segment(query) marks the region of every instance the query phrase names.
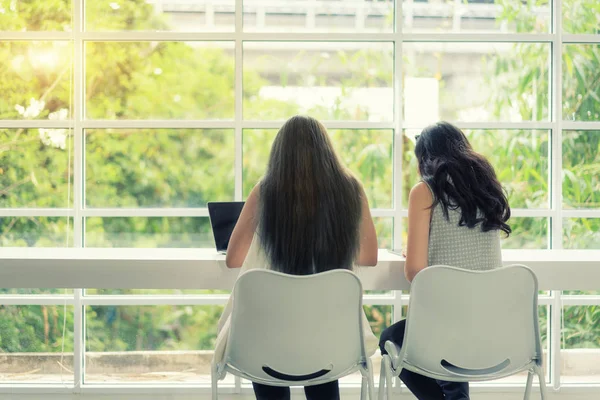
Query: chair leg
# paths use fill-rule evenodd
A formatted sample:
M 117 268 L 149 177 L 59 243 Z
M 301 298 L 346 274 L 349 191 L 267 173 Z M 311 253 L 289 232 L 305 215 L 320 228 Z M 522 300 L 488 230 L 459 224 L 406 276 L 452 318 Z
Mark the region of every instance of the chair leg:
M 365 372 L 364 371 L 362 375 L 361 386 L 361 394 L 360 399 L 363 400 L 367 400 L 367 392 L 368 380 L 365 374 Z
M 382 359 L 380 367 L 380 375 L 378 393 L 378 400 L 384 400 L 384 395 L 386 387 L 386 375 L 387 371 L 386 370 L 385 363 Z
M 545 378 L 544 373 L 541 367 L 537 365 L 535 369 L 538 376 L 540 387 L 541 400 L 545 400 L 547 397 Z
M 367 364 L 368 370 L 367 368 L 368 390 L 369 400 L 375 400 L 375 391 L 374 382 L 373 371 L 373 367 L 371 359 L 367 359 Z
M 211 380 L 212 396 L 212 400 L 218 400 L 218 379 L 217 368 L 215 364 L 211 364 Z
M 386 387 L 387 399 L 390 400 L 392 399 L 392 390 L 393 382 L 392 369 L 391 358 L 387 355 L 385 355 L 382 362 L 386 363 L 385 364 L 386 374 Z M 398 369 L 401 370 L 401 368 Z
M 534 374 L 532 370 L 529 370 L 528 373 L 527 380 L 524 397 L 524 400 L 529 400 L 532 386 L 533 380 L 533 376 Z

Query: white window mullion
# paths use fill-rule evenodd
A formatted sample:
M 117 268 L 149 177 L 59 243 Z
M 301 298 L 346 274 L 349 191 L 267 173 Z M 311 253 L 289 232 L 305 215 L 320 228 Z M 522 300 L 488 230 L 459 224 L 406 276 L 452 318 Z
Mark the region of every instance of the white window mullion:
M 552 120 L 553 124 L 552 137 L 552 152 L 551 173 L 552 181 L 551 190 L 552 208 L 556 213 L 552 220 L 551 245 L 552 249 L 562 249 L 563 245 L 562 194 L 562 0 L 552 0 L 552 33 L 551 82 Z M 551 348 L 550 367 L 550 376 L 553 388 L 557 391 L 560 387 L 561 369 L 561 348 L 562 310 L 561 291 L 552 291 L 554 300 L 552 308 L 550 343 Z
M 393 200 L 394 208 L 393 239 L 393 248 L 398 249 L 403 246 L 402 239 L 403 224 L 402 209 L 403 209 L 402 198 L 403 191 L 408 189 L 403 187 L 403 131 L 404 127 L 403 114 L 403 87 L 402 83 L 403 71 L 403 8 L 402 1 L 396 0 L 394 3 L 394 25 L 395 29 L 393 34 L 394 44 L 394 73 L 393 77 L 394 81 L 393 85 L 394 95 L 394 139 L 393 143 L 394 147 L 393 156 Z M 402 291 L 395 290 L 394 295 L 392 324 L 404 318 L 402 310 L 404 304 L 402 296 Z M 393 391 L 398 392 L 402 391 L 402 386 L 399 378 L 395 377 Z
M 73 202 L 74 216 L 73 220 L 74 236 L 74 247 L 81 248 L 84 242 L 83 231 L 84 223 L 82 213 L 84 201 L 84 134 L 82 124 L 84 112 L 84 84 L 85 80 L 84 71 L 84 44 L 82 36 L 84 21 L 84 0 L 74 0 L 72 3 L 73 11 L 73 96 L 72 113 L 73 128 L 72 132 L 74 136 L 73 181 Z M 83 294 L 83 289 L 74 289 L 74 355 L 73 359 L 74 387 L 75 392 L 80 392 L 84 380 L 85 334 L 85 311 L 81 302 Z
M 236 0 L 235 23 L 235 123 L 234 127 L 235 131 L 235 160 L 234 164 L 235 178 L 235 199 L 239 201 L 243 200 L 243 115 L 243 35 L 243 0 Z
M 395 30 L 393 34 L 394 42 L 394 72 L 393 77 L 394 81 L 393 85 L 394 91 L 394 125 L 393 178 L 393 196 L 394 212 L 393 235 L 393 246 L 396 250 L 402 247 L 403 216 L 402 193 L 407 188 L 403 188 L 402 170 L 403 150 L 403 108 L 402 81 L 403 67 L 402 63 L 403 45 L 403 35 L 402 31 L 403 21 L 403 15 L 402 4 L 396 1 L 394 20 Z M 402 317 L 402 305 L 401 291 L 395 291 L 395 295 L 396 301 L 393 308 L 393 322 L 399 321 Z
M 243 0 L 235 0 L 235 30 L 234 34 L 235 44 L 235 139 L 235 160 L 234 165 L 235 195 L 235 199 L 239 201 L 243 199 L 243 132 L 242 128 L 243 114 L 243 39 Z M 242 392 L 242 382 L 240 376 L 235 376 L 234 381 L 234 393 L 238 394 Z

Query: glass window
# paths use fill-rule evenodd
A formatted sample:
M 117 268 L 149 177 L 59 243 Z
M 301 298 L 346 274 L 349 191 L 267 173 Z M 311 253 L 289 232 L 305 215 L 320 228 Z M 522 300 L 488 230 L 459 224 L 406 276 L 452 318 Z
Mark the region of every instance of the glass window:
M 69 208 L 73 206 L 72 202 L 73 190 L 73 144 L 72 131 L 68 129 L 0 129 L 0 208 Z
M 373 217 L 373 219 L 377 235 L 379 249 L 391 249 L 393 246 L 393 236 L 394 222 L 394 218 L 386 217 Z
M 549 249 L 553 238 L 561 238 L 564 249 L 600 249 L 600 128 L 600 3 L 596 0 L 357 0 L 351 1 L 309 0 L 0 0 L 0 70 L 0 247 L 215 248 L 205 203 L 245 199 L 264 173 L 272 142 L 282 121 L 295 114 L 308 114 L 324 122 L 341 160 L 365 186 L 381 248 L 399 248 L 406 242 L 406 209 L 409 190 L 419 179 L 414 152 L 415 135 L 425 126 L 443 118 L 461 126 L 474 148 L 490 161 L 507 193 L 514 215 L 509 222 L 514 232 L 502 241 L 503 249 Z M 73 385 L 74 340 L 85 337 L 85 350 L 75 356 L 85 361 L 85 383 L 208 383 L 217 320 L 228 290 L 0 288 L 0 302 L 60 302 L 64 305 L 0 305 L 0 350 L 7 361 L 0 369 L 0 383 Z M 561 332 L 549 332 L 550 307 L 539 306 L 545 359 L 562 363 L 563 383 L 598 383 L 595 306 L 589 304 L 600 292 L 571 290 Z M 376 304 L 364 307 L 377 336 L 391 323 L 393 306 Z M 562 335 L 562 353 L 549 358 L 546 337 Z M 556 4 L 562 12 L 562 30 L 553 29 L 552 9 Z M 193 303 L 202 295 L 203 306 L 165 305 L 187 297 Z M 73 320 L 84 316 L 81 332 L 73 333 Z M 571 303 L 580 295 L 588 296 L 584 307 Z M 361 378 L 356 374 L 341 381 L 355 385 Z M 403 223 L 400 238 L 393 235 L 396 223 Z M 523 375 L 503 381 L 524 383 Z M 553 56 L 553 50 L 561 50 L 562 60 Z M 562 172 L 553 167 L 560 156 Z M 551 178 L 555 172 L 562 174 L 561 182 Z M 560 77 L 552 74 L 562 62 Z M 562 144 L 551 140 L 559 134 Z
M 163 384 L 200 383 L 208 384 L 210 380 L 210 368 L 217 331 L 217 322 L 223 310 L 223 306 L 87 306 L 86 311 L 86 328 L 85 383 L 141 383 L 146 384 L 159 383 Z M 228 383 L 233 381 L 232 375 L 228 373 Z
M 511 217 L 508 223 L 513 231 L 509 237 L 505 237 L 504 233 L 500 233 L 502 240 L 502 248 L 507 249 L 546 249 L 550 248 L 549 222 L 549 218 L 537 217 Z
M 92 207 L 205 207 L 208 201 L 232 201 L 234 197 L 234 134 L 233 130 L 201 129 L 122 129 L 101 130 L 86 130 L 86 204 Z
M 72 31 L 72 5 L 71 0 L 52 0 L 50 4 L 47 0 L 44 7 L 36 1 L 15 1 L 13 0 L 0 2 L 0 31 Z
M 2 62 L 0 69 L 0 119 L 32 119 L 57 121 L 70 119 L 71 101 L 70 92 L 72 88 L 72 44 L 68 41 L 0 41 L 0 58 Z M 24 4 L 20 0 L 12 4 Z M 0 13 L 0 25 L 4 15 Z
M 541 121 L 548 120 L 550 47 L 546 44 L 538 43 L 461 43 L 412 42 L 404 44 L 403 50 L 404 86 L 404 114 L 405 126 L 412 128 L 422 126 L 438 120 L 480 122 L 503 121 L 517 122 L 524 121 Z
M 367 32 L 371 33 L 384 32 L 392 32 L 394 23 L 394 0 L 374 1 L 323 1 L 319 2 L 307 1 L 299 1 L 279 2 L 260 0 L 244 0 L 244 30 L 251 32 L 320 32 L 324 33 L 343 32 Z
M 563 220 L 563 245 L 565 249 L 587 249 L 591 250 L 600 248 L 600 218 L 571 218 Z
M 562 361 L 561 376 L 561 381 L 565 383 L 600 383 L 600 338 L 600 305 L 592 306 L 574 306 L 564 307 L 563 312 L 563 330 L 561 338 L 561 357 Z
M 58 384 L 73 383 L 73 319 L 73 306 L 41 305 L 0 305 L 0 350 L 3 359 L 0 365 L 0 384 L 13 383 L 26 384 L 37 383 L 47 383 Z
M 563 159 L 563 199 L 565 207 L 574 208 L 593 208 L 600 209 L 600 164 L 600 131 L 565 131 L 563 134 L 562 155 Z
M 86 219 L 85 228 L 85 247 L 144 248 L 169 247 L 174 248 L 215 248 L 209 217 L 91 217 Z
M 122 0 L 118 1 L 108 0 L 86 0 L 86 30 L 93 31 L 163 31 L 186 32 L 224 32 L 233 31 L 235 18 L 235 0 L 181 1 L 152 1 Z
M 233 44 L 225 42 L 86 42 L 86 114 L 88 118 L 116 120 L 131 119 L 229 119 L 234 117 L 234 69 Z
M 0 217 L 0 247 L 73 247 L 73 219 L 65 217 Z
M 596 34 L 600 33 L 600 4 L 595 0 L 562 0 L 563 26 L 564 33 L 585 34 Z
M 284 120 L 295 114 L 308 114 L 321 120 L 391 121 L 393 117 L 393 44 L 385 42 L 364 43 L 348 42 L 244 42 L 244 118 L 252 120 Z
M 420 0 L 403 0 L 403 28 L 405 32 L 418 33 L 458 32 L 467 33 L 548 33 L 550 26 L 550 0 L 539 0 L 532 2 L 525 2 L 518 0 L 491 0 L 479 1 L 467 0 L 458 2 L 450 1 Z
M 596 72 L 600 69 L 600 44 L 569 44 L 563 46 L 563 115 L 563 119 L 567 120 L 586 121 L 600 121 L 600 81 Z

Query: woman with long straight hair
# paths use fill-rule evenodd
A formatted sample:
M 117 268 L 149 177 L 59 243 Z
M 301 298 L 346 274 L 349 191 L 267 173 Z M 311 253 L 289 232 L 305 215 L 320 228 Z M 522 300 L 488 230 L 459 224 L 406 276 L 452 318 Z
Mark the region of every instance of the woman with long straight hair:
M 354 265 L 374 266 L 377 262 L 378 245 L 375 230 L 366 196 L 361 184 L 341 163 L 322 124 L 312 118 L 304 116 L 296 116 L 289 119 L 280 129 L 272 145 L 266 173 L 249 195 L 232 234 L 227 251 L 226 261 L 228 268 L 243 268 L 240 272 L 255 268 L 266 268 L 293 275 L 308 275 L 335 269 L 352 269 Z M 339 398 L 338 381 L 304 388 L 308 399 L 334 400 Z M 220 362 L 225 352 L 231 306 L 231 299 L 221 318 L 215 351 L 215 359 Z M 253 383 L 256 399 L 290 399 L 289 387 L 276 387 Z M 377 342 L 363 314 L 364 335 L 367 352 L 375 353 Z
M 406 249 L 405 276 L 410 282 L 422 269 L 432 265 L 446 265 L 473 270 L 487 270 L 502 267 L 500 232 L 510 235 L 511 229 L 507 222 L 510 217 L 510 209 L 507 198 L 491 164 L 481 155 L 474 151 L 463 132 L 449 123 L 440 122 L 424 129 L 416 140 L 415 151 L 421 180 L 410 192 L 408 210 L 408 241 Z M 399 376 L 418 399 L 427 400 L 469 400 L 469 383 L 447 382 L 433 379 L 403 369 Z M 385 342 L 390 340 L 401 346 L 405 329 L 405 319 L 389 327 L 380 336 L 380 351 L 385 354 Z M 441 337 L 444 328 L 440 327 Z

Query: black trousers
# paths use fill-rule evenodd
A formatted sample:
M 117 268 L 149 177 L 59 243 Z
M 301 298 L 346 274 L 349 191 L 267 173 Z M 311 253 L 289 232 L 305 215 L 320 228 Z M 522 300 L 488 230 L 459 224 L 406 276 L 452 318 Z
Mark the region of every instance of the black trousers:
M 307 400 L 340 400 L 338 380 L 336 380 L 331 382 L 323 384 L 311 386 L 305 386 L 304 389 Z M 290 387 L 281 387 L 258 384 L 253 382 L 253 387 L 257 400 L 290 400 Z
M 400 374 L 400 378 L 414 395 L 421 400 L 469 400 L 469 385 L 465 382 L 450 382 L 438 380 L 417 374 L 413 372 L 403 369 Z M 402 320 L 384 330 L 381 335 L 379 344 L 382 355 L 387 353 L 384 347 L 387 340 L 394 341 L 397 345 L 402 346 L 406 324 L 406 320 Z

